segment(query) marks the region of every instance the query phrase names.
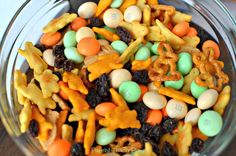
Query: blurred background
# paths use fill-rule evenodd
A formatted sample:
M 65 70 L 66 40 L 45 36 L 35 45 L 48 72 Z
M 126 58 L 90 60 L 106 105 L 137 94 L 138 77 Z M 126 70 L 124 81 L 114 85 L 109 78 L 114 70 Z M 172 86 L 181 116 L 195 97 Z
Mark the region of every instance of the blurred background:
M 26 0 L 0 0 L 0 16 L 1 20 L 0 25 L 0 40 L 1 40 L 5 31 L 13 16 L 19 8 Z M 11 139 L 6 132 L 4 127 L 0 120 L 0 139 L 1 141 L 0 146 L 0 150 L 1 156 L 22 156 L 24 155 Z M 226 6 L 230 11 L 235 18 L 236 18 L 236 0 L 222 0 Z M 231 156 L 236 155 L 234 152 L 235 152 L 236 142 L 236 136 L 234 140 L 222 154 L 222 156 Z

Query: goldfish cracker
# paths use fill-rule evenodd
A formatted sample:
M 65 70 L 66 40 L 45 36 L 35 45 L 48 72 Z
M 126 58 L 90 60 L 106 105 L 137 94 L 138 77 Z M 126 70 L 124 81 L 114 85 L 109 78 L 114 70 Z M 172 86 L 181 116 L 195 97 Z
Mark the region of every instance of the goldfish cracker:
M 149 110 L 147 114 L 146 122 L 152 125 L 153 126 L 157 125 L 155 124 L 160 124 L 162 120 L 162 112 L 159 110 Z
M 208 40 L 204 42 L 202 46 L 202 49 L 205 49 L 209 47 L 213 48 L 214 52 L 214 58 L 217 59 L 218 59 L 220 55 L 220 51 L 219 47 L 217 43 L 211 40 Z
M 198 32 L 197 31 L 194 27 L 190 27 L 190 28 L 187 34 L 185 35 L 190 37 L 197 36 Z
M 57 131 L 57 138 L 61 138 L 62 129 L 62 125 L 66 122 L 68 113 L 68 110 L 64 110 L 60 111 L 58 120 L 56 121 Z
M 177 26 L 176 24 L 172 30 L 173 33 L 178 36 L 181 37 L 185 36 L 189 31 L 190 27 L 188 22 L 180 22 L 182 23 L 178 23 Z
M 75 141 L 81 143 L 83 142 L 84 136 L 84 132 L 85 134 L 84 129 L 84 122 L 85 121 L 81 120 L 79 121 L 78 122 L 78 127 L 76 133 Z
M 139 86 L 141 90 L 141 95 L 139 99 L 138 100 L 138 101 L 142 101 L 142 99 L 145 93 L 148 92 L 148 87 L 144 85 L 139 85 Z
M 111 5 L 112 1 L 113 0 L 100 0 L 98 4 L 98 5 L 95 16 L 98 17 L 100 15 Z
M 67 140 L 57 139 L 59 140 L 56 140 L 52 143 L 53 144 L 49 146 L 48 151 L 48 156 L 70 156 L 71 145 L 70 142 L 66 141 Z
M 129 6 L 134 5 L 135 5 L 137 0 L 125 0 L 121 6 L 120 5 L 119 11 L 120 9 L 123 13 Z
M 158 4 L 158 0 L 147 0 L 147 4 L 150 5 L 157 5 Z
M 99 104 L 95 107 L 95 111 L 98 115 L 102 116 L 106 116 L 104 115 L 111 110 L 115 109 L 117 107 L 114 103 L 110 102 L 104 102 Z
M 40 39 L 40 43 L 46 46 L 53 46 L 55 45 L 61 40 L 62 36 L 60 32 L 57 32 L 53 33 L 47 33 L 43 34 L 41 38 Z
M 100 44 L 95 38 L 91 37 L 88 37 L 81 39 L 79 43 L 77 44 L 77 48 L 80 54 L 86 56 L 90 56 L 95 55 L 99 52 L 100 48 Z
M 114 33 L 110 31 L 103 28 L 93 27 L 92 30 L 97 33 L 103 36 L 108 40 L 112 42 L 120 39 L 120 37 Z
M 60 97 L 61 97 L 65 100 L 68 100 L 68 96 L 61 90 L 59 93 Z
M 83 18 L 82 17 L 78 17 L 72 21 L 70 26 L 72 30 L 76 31 L 80 29 L 81 27 L 85 27 L 87 25 L 87 21 Z

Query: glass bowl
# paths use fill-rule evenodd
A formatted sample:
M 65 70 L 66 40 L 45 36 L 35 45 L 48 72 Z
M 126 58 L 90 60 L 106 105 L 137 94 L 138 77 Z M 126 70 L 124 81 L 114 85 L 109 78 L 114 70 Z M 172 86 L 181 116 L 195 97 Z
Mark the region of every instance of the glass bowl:
M 1 52 L 0 59 L 1 64 L 0 69 L 1 78 L 0 81 L 1 88 L 0 89 L 1 96 L 0 113 L 2 121 L 9 134 L 23 152 L 27 155 L 35 155 L 40 156 L 45 154 L 38 142 L 27 133 L 21 135 L 18 115 L 20 111 L 20 106 L 17 100 L 13 84 L 13 80 L 14 78 L 13 73 L 16 69 L 20 69 L 25 72 L 28 70 L 28 65 L 23 57 L 17 53 L 18 48 L 22 48 L 25 41 L 30 41 L 34 43 L 37 43 L 42 33 L 42 28 L 52 19 L 59 16 L 65 12 L 76 10 L 77 6 L 87 0 L 69 0 L 73 3 L 77 3 L 77 5 L 70 6 L 69 1 L 65 0 L 28 0 L 19 9 L 11 21 L 4 35 L 0 48 Z M 177 9 L 187 13 L 193 15 L 193 23 L 202 27 L 213 36 L 213 38 L 220 44 L 221 55 L 220 59 L 225 62 L 225 66 L 224 71 L 230 76 L 230 85 L 232 89 L 231 96 L 231 101 L 224 114 L 224 124 L 221 133 L 215 137 L 208 140 L 204 149 L 201 155 L 218 155 L 223 151 L 233 138 L 236 131 L 236 92 L 234 88 L 236 88 L 236 79 L 235 81 L 236 73 L 236 22 L 225 7 L 220 0 L 170 0 L 159 0 L 161 2 L 175 6 Z

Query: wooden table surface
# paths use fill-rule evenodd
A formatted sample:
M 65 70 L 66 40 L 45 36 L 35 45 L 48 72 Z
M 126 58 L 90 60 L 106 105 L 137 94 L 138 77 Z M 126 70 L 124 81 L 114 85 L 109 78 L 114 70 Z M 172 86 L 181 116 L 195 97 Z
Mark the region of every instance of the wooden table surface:
M 24 155 L 21 151 L 12 140 L 9 136 L 1 122 L 0 120 L 0 142 L 1 140 L 0 147 L 0 156 L 24 156 Z M 223 156 L 232 156 L 236 155 L 235 153 L 236 149 L 235 150 L 236 144 L 236 136 L 234 140 L 231 144 L 230 144 L 226 150 L 220 155 Z

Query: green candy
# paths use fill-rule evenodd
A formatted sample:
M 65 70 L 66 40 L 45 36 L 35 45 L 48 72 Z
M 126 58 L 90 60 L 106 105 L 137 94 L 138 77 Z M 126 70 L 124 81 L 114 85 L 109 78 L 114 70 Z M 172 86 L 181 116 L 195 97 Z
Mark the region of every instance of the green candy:
M 76 32 L 72 31 L 67 31 L 64 36 L 63 39 L 63 43 L 66 48 L 71 47 L 72 47 L 76 46 L 77 42 L 76 41 Z
M 195 98 L 199 98 L 200 95 L 208 89 L 208 87 L 203 87 L 196 84 L 195 81 L 192 81 L 191 86 L 190 84 L 190 89 L 192 94 Z
M 113 0 L 110 6 L 112 8 L 118 8 L 122 5 L 123 1 L 124 0 Z
M 102 128 L 96 132 L 96 140 L 97 144 L 104 146 L 109 144 L 113 142 L 115 140 L 116 136 L 116 131 L 109 131 L 105 128 Z
M 159 43 L 154 43 L 156 44 L 152 45 L 151 50 L 152 53 L 156 55 L 159 55 L 157 48 L 158 50 Z
M 128 45 L 124 42 L 120 40 L 116 40 L 118 41 L 113 41 L 111 44 L 112 48 L 121 54 L 124 52 L 127 47 L 128 49 Z
M 141 90 L 139 86 L 136 82 L 130 81 L 124 81 L 124 83 L 123 81 L 119 87 L 119 92 L 126 101 L 130 103 L 135 102 L 138 100 L 141 95 Z
M 85 58 L 81 55 L 79 53 L 75 47 L 68 47 L 70 48 L 65 48 L 64 53 L 67 59 L 73 61 L 77 63 L 82 63 L 84 59 Z
M 152 49 L 150 48 L 154 45 L 150 42 L 146 42 L 146 44 L 142 46 L 148 47 L 150 51 Z
M 198 121 L 198 126 L 200 131 L 207 136 L 212 137 L 216 135 L 220 132 L 222 128 L 223 122 L 221 115 L 215 111 L 209 110 L 207 111 L 205 111 L 200 117 Z
M 183 52 L 178 55 L 179 58 L 177 64 L 177 70 L 183 74 L 181 75 L 185 75 L 187 74 L 191 71 L 193 62 L 192 63 L 192 58 L 190 54 L 186 52 Z
M 165 87 L 170 87 L 177 90 L 181 89 L 184 83 L 184 79 L 182 75 L 181 74 L 181 79 L 177 81 L 165 81 L 164 83 Z
M 150 51 L 149 48 L 148 48 L 144 46 L 140 48 L 137 52 L 135 56 L 135 60 L 145 60 L 149 58 L 151 54 L 150 55 Z

